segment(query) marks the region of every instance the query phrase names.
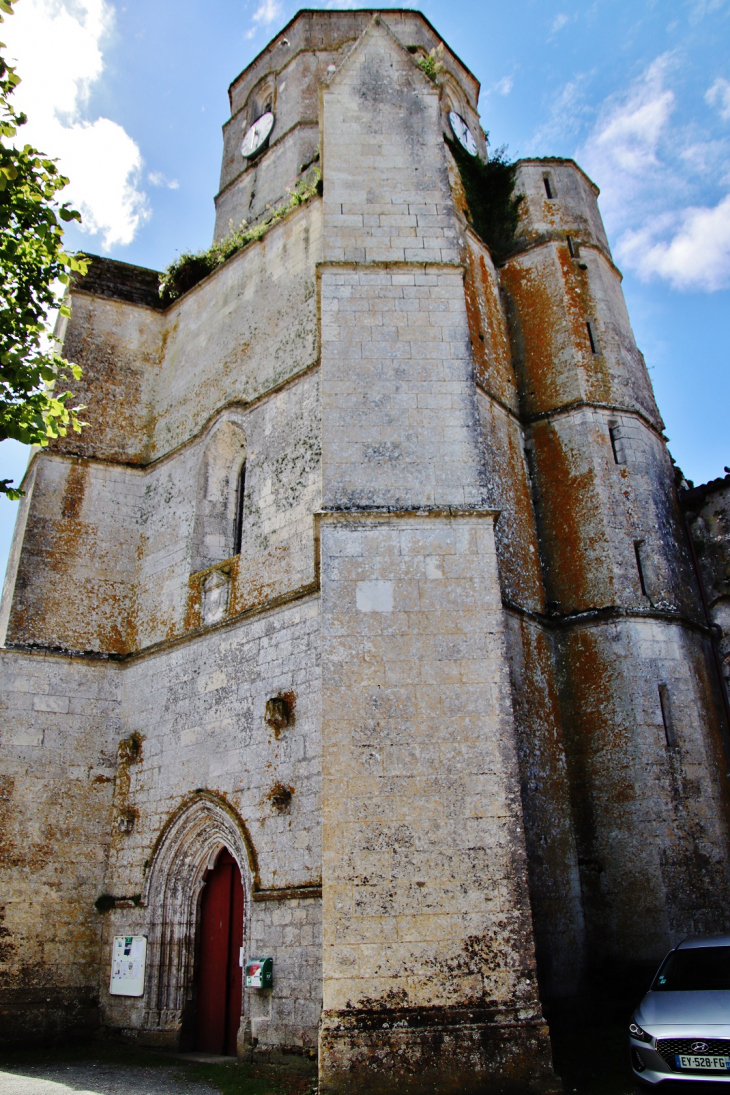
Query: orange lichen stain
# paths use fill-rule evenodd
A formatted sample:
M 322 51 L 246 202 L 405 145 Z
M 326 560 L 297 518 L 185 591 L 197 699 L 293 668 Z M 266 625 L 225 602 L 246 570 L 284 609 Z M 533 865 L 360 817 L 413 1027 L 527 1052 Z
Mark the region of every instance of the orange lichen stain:
M 508 261 L 501 271 L 501 279 L 513 300 L 519 324 L 518 352 L 524 372 L 523 395 L 526 410 L 530 413 L 539 413 L 578 399 L 582 394 L 575 364 L 575 353 L 565 307 L 563 285 L 552 258 L 545 259 L 544 248 L 539 253 L 531 252 L 528 256 Z
M 465 298 L 476 377 L 485 390 L 516 410 L 517 406 L 516 388 L 506 321 L 499 298 L 497 276 L 488 252 L 469 239 L 467 250 L 467 265 L 465 285 Z
M 189 631 L 197 628 L 201 625 L 202 593 L 200 575 L 196 573 L 189 576 L 188 583 L 188 591 L 185 616 L 184 621 L 184 630 Z
M 542 217 L 545 224 L 554 229 L 559 228 L 561 223 L 560 206 L 555 200 L 549 200 L 546 195 L 542 202 Z
M 143 757 L 143 748 L 144 736 L 135 731 L 126 738 L 120 741 L 117 748 L 117 769 L 114 782 L 113 803 L 113 810 L 115 818 L 126 818 L 134 822 L 138 816 L 138 809 L 129 803 L 129 798 L 131 783 L 131 767 L 141 762 Z M 124 839 L 124 830 L 114 825 L 111 837 L 112 845 Z
M 523 438 L 521 429 L 503 411 L 479 392 L 478 402 L 487 458 L 487 469 L 490 502 L 500 509 L 500 516 L 495 526 L 495 540 L 503 595 L 507 601 L 515 603 L 534 611 L 543 611 L 544 605 L 534 513 L 522 448 Z
M 508 435 L 507 459 L 509 470 L 503 481 L 511 483 L 513 502 L 520 533 L 514 537 L 510 573 L 510 584 L 515 592 L 515 598 L 519 603 L 526 604 L 540 612 L 544 607 L 544 596 L 531 495 L 523 461 L 519 435 L 511 430 Z M 500 531 L 497 523 L 497 536 Z
M 280 813 L 284 813 L 288 812 L 294 792 L 294 788 L 277 781 L 273 785 L 265 797 L 270 803 L 274 810 Z
M 257 558 L 247 560 L 245 568 L 238 569 L 233 576 L 230 613 L 235 614 L 261 605 L 299 585 L 302 580 L 295 571 L 289 544 L 281 544 L 270 549 Z
M 42 477 L 36 480 L 38 511 L 44 517 L 28 523 L 9 629 L 9 637 L 16 642 L 36 643 L 74 650 L 99 650 L 107 653 L 122 654 L 127 652 L 124 633 L 129 591 L 128 584 L 108 575 L 109 549 L 100 542 L 92 508 L 88 506 L 89 465 L 81 460 L 65 464 L 66 478 L 59 504 L 53 496 L 56 487 Z M 39 584 L 34 577 L 40 564 L 54 579 Z M 94 571 L 89 570 L 91 559 L 95 565 Z
M 44 827 L 43 840 L 37 841 L 28 840 L 21 818 L 14 819 L 13 805 L 16 798 L 16 790 L 14 777 L 0 775 L 0 867 L 12 869 L 30 869 L 31 873 L 40 870 L 53 860 L 55 850 L 49 835 L 49 826 Z M 15 840 L 14 835 L 21 839 Z
M 293 691 L 281 692 L 276 696 L 267 701 L 265 720 L 273 731 L 275 740 L 279 740 L 284 729 L 290 729 L 296 721 L 296 696 Z
M 643 786 L 635 770 L 636 744 L 633 739 L 634 720 L 629 702 L 621 701 L 626 683 L 606 641 L 605 628 L 589 628 L 572 630 L 562 637 L 561 659 L 563 683 L 564 735 L 584 908 L 594 931 L 604 922 L 611 932 L 636 933 L 638 910 L 646 906 L 646 897 L 638 888 L 646 882 L 640 867 L 642 848 L 619 865 L 612 844 L 614 835 L 627 834 L 627 812 L 636 810 Z M 606 878 L 611 888 L 616 887 L 624 894 L 615 893 L 610 920 L 606 923 Z
M 601 402 L 609 401 L 611 397 L 611 380 L 605 353 L 594 354 L 591 348 L 587 324 L 596 314 L 587 273 L 570 255 L 566 244 L 560 244 L 556 249 L 562 276 L 562 283 L 574 344 L 582 371 L 582 385 L 585 398 Z
M 71 465 L 69 469 L 62 499 L 61 510 L 62 517 L 67 520 L 78 520 L 85 494 L 88 466 L 87 462 L 79 462 Z
M 533 435 L 545 534 L 544 551 L 547 563 L 545 575 L 547 598 L 558 606 L 561 612 L 579 612 L 614 603 L 613 577 L 610 565 L 611 554 L 602 519 L 601 501 L 592 465 L 577 467 L 578 454 L 572 454 L 564 445 L 557 430 L 547 423 L 537 423 Z
M 83 368 L 82 379 L 73 385 L 74 400 L 84 404 L 83 419 L 88 423 L 80 434 L 71 433 L 50 443 L 53 451 L 139 463 L 144 460 L 146 409 L 144 391 L 146 374 L 158 359 L 154 349 L 153 325 L 157 324 L 157 317 L 141 320 L 136 331 L 131 330 L 129 308 L 124 302 L 98 297 L 91 300 L 81 296 L 73 298 L 73 310 L 64 345 L 65 355 Z

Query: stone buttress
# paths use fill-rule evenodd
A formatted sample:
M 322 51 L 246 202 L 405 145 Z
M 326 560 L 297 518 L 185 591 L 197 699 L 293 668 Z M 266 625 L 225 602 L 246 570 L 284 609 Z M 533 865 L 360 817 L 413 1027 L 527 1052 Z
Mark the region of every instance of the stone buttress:
M 525 1090 L 542 1085 L 549 1075 L 549 1050 L 537 996 L 515 742 L 493 532 L 495 513 L 486 504 L 486 478 L 474 387 L 462 269 L 441 130 L 439 92 L 377 17 L 322 92 L 323 256 L 320 272 L 322 323 L 323 508 L 321 516 L 324 1002 L 320 1039 L 321 1086 L 323 1091 L 482 1090 L 488 1076 Z

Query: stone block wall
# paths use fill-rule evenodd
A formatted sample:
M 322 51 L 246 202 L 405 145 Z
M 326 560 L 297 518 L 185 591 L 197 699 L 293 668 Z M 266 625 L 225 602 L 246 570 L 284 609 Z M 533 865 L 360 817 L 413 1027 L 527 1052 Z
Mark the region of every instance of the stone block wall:
M 103 890 L 108 856 L 117 744 L 122 723 L 120 672 L 108 663 L 73 661 L 47 653 L 33 656 L 2 650 L 0 664 L 3 686 L 0 702 L 0 749 L 3 753 L 0 780 L 0 1017 L 0 1042 L 5 1045 L 38 1044 L 53 1036 L 90 1036 L 99 1025 L 99 953 L 102 921 L 93 904 Z

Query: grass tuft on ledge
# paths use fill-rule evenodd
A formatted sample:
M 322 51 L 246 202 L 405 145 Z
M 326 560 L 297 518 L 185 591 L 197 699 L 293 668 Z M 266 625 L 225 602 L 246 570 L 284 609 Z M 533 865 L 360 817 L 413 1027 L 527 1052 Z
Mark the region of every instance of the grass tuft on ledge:
M 438 84 L 441 76 L 445 70 L 443 62 L 444 46 L 441 42 L 438 47 L 432 48 L 430 52 L 417 60 L 417 65 L 421 70 L 434 84 Z
M 169 265 L 160 278 L 160 297 L 165 305 L 170 304 L 192 288 L 248 244 L 263 237 L 269 229 L 294 209 L 322 192 L 321 173 L 317 167 L 308 181 L 299 180 L 293 188 L 287 190 L 289 197 L 279 206 L 271 210 L 266 218 L 254 226 L 249 226 L 245 220 L 240 227 L 232 231 L 223 239 L 214 243 L 206 250 L 193 253 L 185 252 Z

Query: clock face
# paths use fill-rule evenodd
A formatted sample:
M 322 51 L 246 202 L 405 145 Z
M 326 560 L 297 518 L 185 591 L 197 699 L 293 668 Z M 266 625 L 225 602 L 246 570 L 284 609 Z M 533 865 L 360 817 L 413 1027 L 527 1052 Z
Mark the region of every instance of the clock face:
M 453 111 L 449 112 L 449 122 L 453 132 L 457 139 L 466 151 L 472 156 L 476 156 L 478 150 L 474 139 L 470 130 L 460 115 Z
M 249 158 L 257 152 L 268 137 L 272 130 L 274 125 L 274 117 L 273 113 L 269 111 L 260 116 L 249 128 L 245 134 L 241 149 L 242 157 Z

